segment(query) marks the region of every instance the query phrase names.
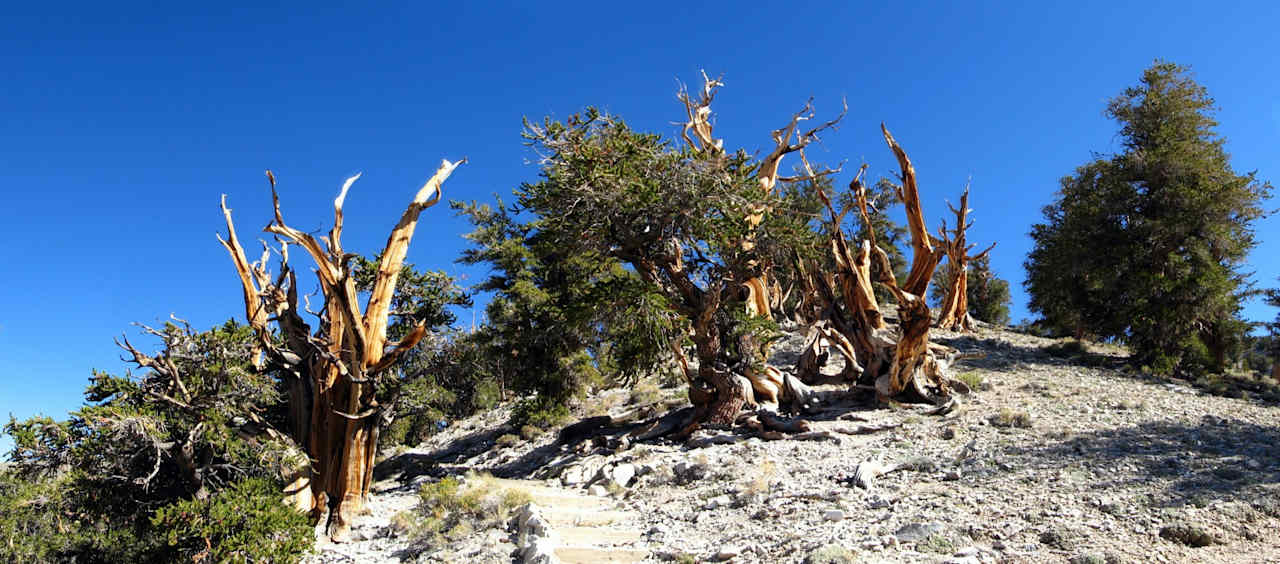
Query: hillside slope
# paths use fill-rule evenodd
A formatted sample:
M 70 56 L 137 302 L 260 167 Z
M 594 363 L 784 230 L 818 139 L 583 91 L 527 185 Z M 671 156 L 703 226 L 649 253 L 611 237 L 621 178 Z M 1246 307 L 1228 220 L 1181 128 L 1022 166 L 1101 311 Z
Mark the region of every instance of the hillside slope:
M 514 537 L 509 531 L 478 532 L 463 540 L 436 546 L 412 543 L 391 525 L 393 513 L 412 507 L 416 486 L 450 474 L 479 471 L 610 498 L 617 517 L 601 527 L 641 533 L 623 547 L 654 561 L 678 559 L 789 562 L 1280 562 L 1280 543 L 1273 534 L 1280 522 L 1280 409 L 1274 404 L 1206 395 L 1187 386 L 1145 379 L 1100 355 L 1087 363 L 1064 360 L 1045 351 L 1054 341 L 988 328 L 970 336 L 938 332 L 935 340 L 986 356 L 962 362 L 958 370 L 970 382 L 982 381 L 958 413 L 933 417 L 913 408 L 871 406 L 860 396 L 832 386 L 817 425 L 892 427 L 873 433 L 807 440 L 766 440 L 742 430 L 700 431 L 683 444 L 661 441 L 628 445 L 606 438 L 559 444 L 553 434 L 512 444 L 502 409 L 464 421 L 417 448 L 392 456 L 380 467 L 378 493 L 354 544 L 322 547 L 314 561 L 511 561 Z M 858 464 L 872 461 L 905 466 L 860 489 L 852 480 Z M 613 390 L 585 402 L 596 412 L 634 410 L 627 393 Z M 785 363 L 801 342 L 791 334 L 774 358 Z M 586 490 L 588 484 L 602 486 L 621 475 L 628 483 Z

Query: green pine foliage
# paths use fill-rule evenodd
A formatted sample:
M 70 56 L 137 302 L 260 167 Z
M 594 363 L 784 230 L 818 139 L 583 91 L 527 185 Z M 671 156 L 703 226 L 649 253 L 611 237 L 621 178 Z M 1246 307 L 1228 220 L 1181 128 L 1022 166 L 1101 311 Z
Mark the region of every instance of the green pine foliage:
M 283 413 L 278 380 L 253 369 L 253 337 L 247 327 L 229 322 L 210 331 L 197 333 L 184 324 L 172 323 L 151 332 L 165 343 L 162 351 L 143 360 L 151 368 L 138 377 L 95 372 L 85 393 L 86 405 L 61 422 L 44 417 L 10 421 L 4 429 L 15 441 L 9 473 L 0 479 L 0 508 L 11 507 L 0 520 L 0 560 L 125 562 L 183 560 L 191 547 L 207 548 L 206 539 L 242 545 L 225 554 L 230 561 L 286 561 L 310 548 L 312 533 L 273 526 L 309 521 L 281 503 L 284 474 L 305 461 L 299 450 L 270 423 Z M 235 521 L 216 516 L 237 513 Z
M 675 338 L 675 321 L 664 296 L 648 287 L 616 259 L 593 249 L 563 243 L 546 230 L 547 218 L 535 218 L 523 223 L 500 200 L 495 206 L 453 202 L 454 209 L 471 220 L 476 229 L 466 236 L 472 244 L 460 260 L 466 264 L 489 264 L 492 273 L 476 290 L 494 293 L 486 311 L 486 322 L 474 336 L 495 377 L 523 399 L 515 414 L 516 423 L 546 427 L 563 421 L 568 415 L 566 403 L 591 389 L 611 384 L 630 383 L 654 370 L 667 350 L 665 345 Z
M 625 365 L 652 366 L 673 340 L 679 339 L 705 305 L 714 302 L 704 335 L 717 335 L 697 351 L 701 363 L 735 366 L 756 356 L 754 352 L 737 350 L 744 343 L 764 343 L 775 329 L 764 322 L 743 323 L 745 292 L 739 291 L 743 282 L 762 273 L 765 255 L 793 246 L 785 237 L 807 223 L 810 218 L 789 210 L 764 214 L 763 223 L 753 229 L 744 219 L 761 205 L 787 205 L 777 194 L 766 194 L 755 175 L 758 163 L 747 153 L 700 152 L 674 144 L 658 135 L 634 131 L 619 119 L 590 109 L 566 120 L 526 125 L 526 136 L 544 158 L 541 181 L 525 184 L 516 191 L 517 208 L 530 219 L 520 225 L 506 218 L 500 224 L 521 249 L 521 263 L 498 257 L 489 261 L 502 267 L 494 285 L 510 312 L 491 309 L 490 320 L 497 329 L 551 315 L 558 332 L 552 333 L 536 324 L 519 327 L 519 339 L 537 339 L 533 347 L 514 349 L 513 356 L 527 350 L 536 357 L 524 360 L 521 368 L 545 374 L 573 357 L 569 354 L 590 342 L 590 331 L 603 329 L 618 346 L 606 351 Z M 558 345 L 549 359 L 537 356 L 547 342 Z M 742 241 L 761 233 L 757 248 L 743 249 Z
M 1213 116 L 1216 109 L 1205 88 L 1194 81 L 1186 67 L 1159 61 L 1144 71 L 1141 81 L 1109 102 L 1106 113 L 1120 124 L 1121 153 L 1096 158 L 1062 180 L 1057 200 L 1044 209 L 1046 222 L 1033 226 L 1031 234 L 1035 247 L 1026 261 L 1030 309 L 1040 313 L 1057 332 L 1120 339 L 1131 347 L 1134 361 L 1159 373 L 1208 369 L 1221 371 L 1232 350 L 1239 347 L 1246 325 L 1238 318 L 1242 298 L 1250 291 L 1242 263 L 1254 244 L 1253 223 L 1264 214 L 1261 204 L 1272 188 L 1252 173 L 1238 174 L 1233 170 Z
M 234 483 L 208 499 L 188 499 L 160 508 L 151 519 L 151 524 L 161 535 L 174 560 L 199 560 L 207 558 L 214 562 L 297 562 L 312 544 L 314 531 L 308 516 L 281 503 L 280 483 L 263 478 L 249 478 Z
M 388 335 L 392 341 L 401 339 L 420 323 L 428 327 L 428 333 L 397 367 L 392 377 L 378 387 L 379 403 L 392 407 L 383 415 L 383 429 L 378 441 L 383 445 L 416 445 L 442 428 L 442 424 L 492 406 L 497 402 L 500 386 L 485 366 L 474 336 L 452 328 L 457 320 L 454 308 L 471 307 L 471 295 L 444 271 L 418 271 L 413 264 L 404 264 L 397 279 L 396 290 L 391 302 Z M 366 292 L 372 289 L 381 257 L 358 257 L 353 260 L 353 278 L 359 291 Z

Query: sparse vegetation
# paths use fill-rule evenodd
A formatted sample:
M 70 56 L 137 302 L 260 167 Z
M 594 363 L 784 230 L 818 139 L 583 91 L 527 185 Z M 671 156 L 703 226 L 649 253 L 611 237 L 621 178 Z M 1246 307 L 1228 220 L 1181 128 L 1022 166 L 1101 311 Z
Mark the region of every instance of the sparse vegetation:
M 533 425 L 525 425 L 520 428 L 520 437 L 527 441 L 532 441 L 545 432 L 545 430 Z
M 1088 353 L 1089 351 L 1087 347 L 1083 341 L 1076 339 L 1070 339 L 1055 343 L 1044 348 L 1044 351 L 1053 356 L 1060 358 L 1071 358 L 1080 356 Z
M 1031 416 L 1026 411 L 1020 411 L 1007 408 L 1002 408 L 998 413 L 991 416 L 989 420 L 991 424 L 998 427 L 1011 428 L 1032 428 Z
M 490 475 L 469 474 L 462 480 L 452 476 L 446 477 L 437 482 L 425 484 L 418 490 L 419 503 L 415 512 L 417 521 L 408 527 L 412 535 L 422 543 L 433 544 L 457 539 L 478 531 L 503 526 L 515 509 L 531 501 L 529 493 L 507 488 L 498 487 Z
M 629 403 L 636 405 L 644 405 L 653 404 L 662 401 L 665 396 L 663 391 L 653 379 L 646 378 L 640 380 L 632 389 L 630 394 Z
M 916 543 L 916 549 L 921 552 L 948 555 L 952 554 L 957 548 L 955 543 L 948 535 L 940 534 L 934 534 Z
M 246 326 L 232 321 L 201 333 L 178 320 L 144 332 L 161 340 L 158 352 L 123 341 L 138 375 L 92 372 L 83 407 L 63 422 L 44 417 L 9 421 L 10 463 L 0 467 L 0 561 L 296 561 L 312 546 L 318 518 L 337 542 L 347 539 L 376 478 L 380 446 L 401 485 L 481 465 L 500 473 L 588 488 L 607 511 L 637 503 L 639 488 L 681 488 L 663 503 L 706 502 L 678 527 L 711 526 L 696 511 L 740 510 L 763 522 L 820 507 L 821 519 L 870 536 L 857 542 L 877 552 L 898 545 L 951 556 L 968 538 L 1059 558 L 1110 563 L 1112 557 L 1078 553 L 1086 528 L 1043 523 L 1059 517 L 1101 523 L 1095 530 L 1160 538 L 1193 547 L 1257 538 L 1260 534 L 1174 520 L 1232 516 L 1259 529 L 1280 513 L 1275 503 L 1223 508 L 1235 491 L 1255 487 L 1276 460 L 1262 439 L 1242 448 L 1234 435 L 1246 424 L 1188 409 L 1155 393 L 1183 393 L 1187 402 L 1204 399 L 1180 383 L 1190 382 L 1205 393 L 1241 398 L 1230 409 L 1280 400 L 1280 380 L 1259 373 L 1280 356 L 1277 338 L 1250 337 L 1240 307 L 1253 294 L 1243 263 L 1272 186 L 1252 174 L 1236 174 L 1216 132 L 1211 99 L 1184 67 L 1160 62 L 1112 101 L 1106 113 L 1120 124 L 1121 153 L 1098 156 L 1064 179 L 1043 223 L 1032 228 L 1035 248 L 1026 261 L 1031 308 L 1044 316 L 1021 329 L 1061 339 L 1042 348 L 1043 340 L 999 333 L 932 341 L 931 294 L 941 306 L 938 328 L 974 330 L 969 318 L 1008 323 L 1009 284 L 996 276 L 986 251 L 970 255 L 967 189 L 954 211 L 957 224 L 929 233 L 914 165 L 883 124 L 880 133 L 900 170 L 898 178 L 862 183 L 866 165 L 850 175 L 847 193 L 834 189 L 841 170 L 813 166 L 803 149 L 833 129 L 845 114 L 820 122 L 809 103 L 764 139 L 765 150 L 726 148 L 714 135 L 711 104 L 721 81 L 706 77 L 700 95 L 681 91 L 687 122 L 677 138 L 633 129 L 624 120 L 591 107 L 564 119 L 525 123 L 524 138 L 537 154 L 538 178 L 519 185 L 513 205 L 453 202 L 472 227 L 461 262 L 489 272 L 475 288 L 464 289 L 444 271 L 419 271 L 403 261 L 420 212 L 441 200 L 440 186 L 459 163 L 445 162 L 403 214 L 382 252 L 368 259 L 341 247 L 343 191 L 327 238 L 287 226 L 269 173 L 276 208 L 266 231 L 277 237 L 257 264 L 248 261 L 224 200 L 225 245 L 240 280 Z M 452 475 L 420 485 L 415 508 L 390 517 L 390 528 L 420 549 L 493 534 L 532 496 L 486 474 Z M 288 251 L 312 257 L 320 291 L 316 312 L 300 301 Z M 1065 488 L 1062 495 L 1026 514 L 1027 500 L 992 499 L 991 488 Z M 918 513 L 971 505 L 990 523 L 929 524 Z M 1103 499 L 1129 484 L 1123 471 L 1163 480 L 1164 494 Z M 471 305 L 470 291 L 490 297 L 481 324 L 458 330 L 452 307 Z M 861 454 L 862 462 L 807 460 L 808 467 L 777 461 L 780 452 Z M 856 561 L 849 548 L 824 545 L 805 558 L 812 564 Z M 1147 388 L 1101 389 L 1116 383 L 1123 354 Z M 407 449 L 444 432 L 467 434 L 455 449 Z M 480 433 L 454 421 L 502 405 Z M 771 359 L 772 346 L 802 339 L 786 351 L 798 359 L 793 367 Z M 1126 456 L 1127 442 L 1152 435 L 1140 458 Z M 908 226 L 898 226 L 880 208 L 902 204 Z M 547 433 L 585 414 L 595 416 L 554 439 Z M 992 389 L 962 403 L 955 380 L 972 390 Z
M 984 377 L 980 372 L 972 370 L 959 373 L 955 378 L 964 383 L 970 390 L 977 391 L 984 389 Z

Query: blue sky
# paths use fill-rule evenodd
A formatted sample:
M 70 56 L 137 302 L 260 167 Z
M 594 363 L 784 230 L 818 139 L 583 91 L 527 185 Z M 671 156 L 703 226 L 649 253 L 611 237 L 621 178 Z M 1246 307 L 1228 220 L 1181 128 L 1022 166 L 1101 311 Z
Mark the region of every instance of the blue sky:
M 810 157 L 830 163 L 867 161 L 874 176 L 893 173 L 893 161 L 876 128 L 883 119 L 915 161 L 931 228 L 972 176 L 973 242 L 998 241 L 993 266 L 1015 286 L 1014 320 L 1026 317 L 1021 263 L 1030 245 L 1026 234 L 1064 175 L 1096 153 L 1115 150 L 1116 126 L 1102 116 L 1103 106 L 1157 57 L 1191 65 L 1222 108 L 1218 117 L 1236 168 L 1280 181 L 1280 41 L 1274 29 L 1280 2 L 838 3 L 483 3 L 342 5 L 323 3 L 70 3 L 7 4 L 0 16 L 0 229 L 8 265 L 0 279 L 0 415 L 62 414 L 78 405 L 90 369 L 124 370 L 112 337 L 175 314 L 202 328 L 243 313 L 234 270 L 213 234 L 222 228 L 217 199 L 225 192 L 245 238 L 269 221 L 269 199 L 262 170 L 277 171 L 287 220 L 308 231 L 329 227 L 332 199 L 346 176 L 364 171 L 347 199 L 347 248 L 375 252 L 416 188 L 447 158 L 470 157 L 445 186 L 446 198 L 488 201 L 537 176 L 519 136 L 522 117 L 563 116 L 597 104 L 640 129 L 671 133 L 683 112 L 674 97 L 678 79 L 696 85 L 699 68 L 725 77 L 717 103 L 718 132 L 730 147 L 766 148 L 771 131 L 812 95 L 821 117 L 835 114 L 846 97 L 850 116 Z M 467 225 L 442 206 L 426 212 L 408 258 L 420 266 L 445 269 L 475 281 L 484 273 L 454 265 Z M 1251 257 L 1256 281 L 1270 287 L 1280 273 L 1280 218 L 1257 224 L 1261 244 Z M 1275 311 L 1255 303 L 1246 312 L 1253 319 L 1271 319 Z

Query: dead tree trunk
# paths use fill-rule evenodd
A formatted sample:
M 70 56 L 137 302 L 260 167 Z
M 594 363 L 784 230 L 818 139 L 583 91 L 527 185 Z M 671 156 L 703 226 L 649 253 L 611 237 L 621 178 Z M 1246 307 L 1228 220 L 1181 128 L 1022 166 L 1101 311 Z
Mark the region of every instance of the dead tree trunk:
M 968 255 L 975 245 L 966 243 L 966 231 L 974 224 L 966 218 L 972 210 L 967 207 L 970 187 L 966 186 L 958 209 L 948 203 L 951 210 L 956 216 L 956 226 L 953 230 L 947 231 L 945 219 L 939 231 L 943 241 L 942 245 L 950 265 L 950 277 L 937 324 L 939 328 L 957 331 L 973 331 L 972 320 L 968 314 L 967 289 L 967 278 L 969 262 L 987 255 L 994 247 L 995 243 L 977 255 Z
M 838 212 L 826 194 L 819 193 L 830 214 L 831 247 L 836 265 L 833 284 L 820 274 L 811 276 L 812 285 L 826 306 L 824 322 L 841 335 L 862 369 L 858 382 L 873 383 L 880 397 L 941 403 L 949 398 L 945 373 L 947 362 L 937 358 L 929 342 L 930 314 L 923 297 L 944 251 L 928 233 L 921 205 L 914 167 L 906 153 L 882 124 L 883 137 L 899 162 L 902 173 L 897 191 L 906 208 L 913 255 L 911 268 L 905 281 L 899 283 L 889 265 L 887 256 L 874 239 L 874 233 L 860 244 L 856 253 L 839 226 L 848 208 Z M 896 335 L 886 326 L 873 293 L 872 282 L 884 284 L 896 297 L 899 317 Z M 859 175 L 850 184 L 856 208 L 866 224 L 870 221 L 866 192 Z M 811 334 L 813 340 L 822 339 L 833 345 L 837 341 L 819 331 Z M 801 357 L 800 371 L 811 371 L 811 360 Z M 822 350 L 819 343 L 811 342 L 805 352 Z M 880 278 L 872 280 L 872 272 L 878 273 Z
M 229 234 L 225 240 L 218 237 L 231 256 L 241 282 L 248 321 L 254 330 L 264 359 L 258 365 L 283 373 L 288 382 L 292 434 L 310 457 L 310 508 L 315 519 L 328 514 L 327 532 L 335 540 L 345 540 L 351 522 L 362 507 L 369 490 L 383 406 L 377 403 L 375 388 L 380 378 L 423 338 L 426 328 L 420 324 L 399 342 L 388 345 L 387 328 L 391 300 L 420 212 L 440 202 L 442 184 L 460 163 L 445 161 L 415 196 L 388 237 L 370 296 L 363 314 L 349 262 L 355 256 L 342 249 L 343 204 L 349 188 L 359 175 L 349 178 L 334 201 L 335 223 L 327 238 L 318 239 L 284 223 L 273 175 L 269 171 L 275 219 L 264 229 L 280 238 L 280 273 L 273 281 L 266 271 L 270 252 L 265 243 L 262 259 L 250 264 L 239 240 L 224 195 L 222 207 Z M 324 301 L 314 333 L 303 320 L 298 305 L 296 275 L 288 263 L 288 245 L 299 245 L 314 261 Z

